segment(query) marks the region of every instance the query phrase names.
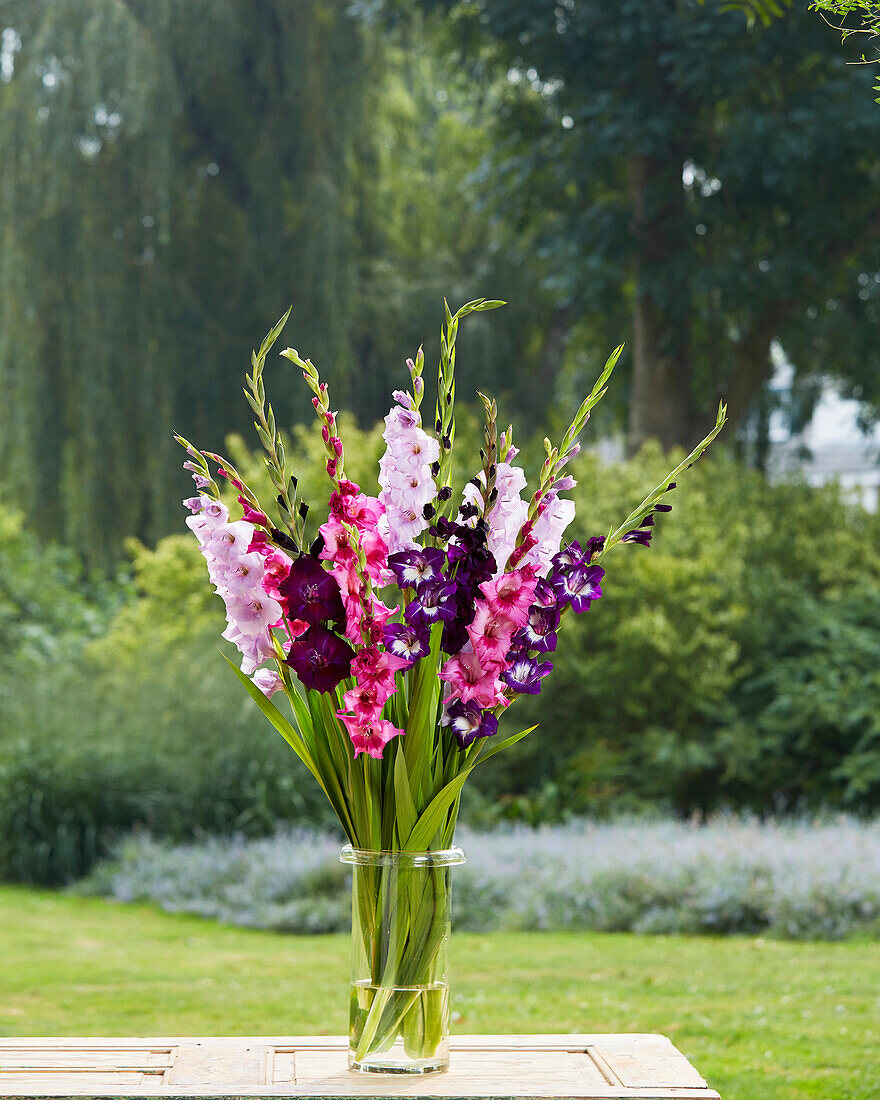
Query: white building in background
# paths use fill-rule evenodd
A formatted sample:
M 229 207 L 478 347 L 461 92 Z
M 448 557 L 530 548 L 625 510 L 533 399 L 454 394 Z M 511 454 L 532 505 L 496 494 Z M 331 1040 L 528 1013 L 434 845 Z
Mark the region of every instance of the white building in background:
M 880 426 L 865 434 L 859 426 L 860 402 L 842 398 L 831 383 L 825 387 L 808 424 L 800 431 L 792 432 L 786 406 L 792 387 L 793 371 L 780 349 L 774 348 L 775 374 L 770 387 L 780 398 L 780 408 L 770 416 L 770 451 L 767 463 L 768 476 L 776 480 L 791 475 L 803 477 L 809 484 L 818 486 L 835 480 L 869 511 L 877 511 L 880 500 Z

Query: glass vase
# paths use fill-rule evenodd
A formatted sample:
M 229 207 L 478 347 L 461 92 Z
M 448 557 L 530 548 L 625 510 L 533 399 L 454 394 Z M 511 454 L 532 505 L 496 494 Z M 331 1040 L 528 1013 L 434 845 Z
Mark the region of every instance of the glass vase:
M 410 1074 L 437 1072 L 449 1067 L 449 995 L 447 960 L 451 913 L 451 867 L 466 861 L 461 848 L 423 852 L 359 850 L 347 845 L 342 852 L 341 861 L 352 866 L 352 937 L 349 1048 L 349 1068 L 359 1072 Z

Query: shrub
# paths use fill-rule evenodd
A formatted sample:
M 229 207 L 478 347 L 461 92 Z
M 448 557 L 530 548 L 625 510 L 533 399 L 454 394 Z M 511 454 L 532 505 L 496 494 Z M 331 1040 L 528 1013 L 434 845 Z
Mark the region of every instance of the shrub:
M 554 663 L 556 670 L 538 699 L 523 699 L 509 719 L 520 727 L 540 720 L 541 730 L 489 765 L 477 781 L 496 799 L 498 813 L 530 817 L 536 798 L 546 813 L 588 812 L 653 805 L 685 813 L 735 806 L 766 812 L 825 806 L 875 808 L 880 800 L 880 518 L 848 502 L 835 486 L 816 489 L 796 482 L 770 486 L 762 476 L 718 455 L 699 463 L 668 498 L 675 511 L 659 521 L 652 548 L 622 547 L 607 559 L 602 600 L 564 626 Z M 621 509 L 621 496 L 637 503 L 641 487 L 658 482 L 669 457 L 648 446 L 635 459 L 609 470 L 589 455 L 578 466 L 578 537 L 605 532 Z
M 880 806 L 880 521 L 847 502 L 836 488 L 815 489 L 799 484 L 770 485 L 759 475 L 717 455 L 698 464 L 668 498 L 676 510 L 660 520 L 652 548 L 623 547 L 608 558 L 603 597 L 587 615 L 567 619 L 554 660 L 557 669 L 539 698 L 518 701 L 509 720 L 519 729 L 540 720 L 537 732 L 477 772 L 465 793 L 465 818 L 484 825 L 504 818 L 538 824 L 576 814 L 609 815 L 651 808 L 687 814 L 730 806 L 766 813 L 824 807 L 868 810 Z M 313 780 L 242 692 L 220 656 L 223 605 L 211 592 L 194 539 L 181 533 L 150 547 L 130 542 L 131 577 L 112 582 L 85 577 L 72 552 L 41 545 L 7 514 L 0 524 L 0 875 L 63 882 L 84 870 L 119 834 L 139 825 L 175 839 L 225 831 L 266 836 L 281 822 L 319 824 L 330 820 Z M 648 446 L 634 459 L 609 469 L 589 454 L 577 459 L 578 538 L 608 530 L 668 469 L 669 457 Z M 297 428 L 290 448 L 315 516 L 326 498 L 316 458 L 322 444 L 316 432 Z M 355 477 L 374 467 L 381 435 L 347 426 Z M 259 485 L 259 461 L 233 439 L 231 456 L 250 481 Z M 462 414 L 461 432 L 477 432 L 471 418 Z
M 786 938 L 832 939 L 880 930 L 880 821 L 867 823 L 845 818 L 826 821 L 760 822 L 724 816 L 704 824 L 651 820 L 598 824 L 583 821 L 531 830 L 521 826 L 484 833 L 461 832 L 469 862 L 455 872 L 455 927 L 474 931 L 588 929 L 664 933 L 753 934 L 762 932 Z M 296 830 L 257 840 L 214 838 L 199 844 L 176 847 L 142 836 L 124 841 L 113 860 L 98 867 L 81 889 L 130 901 L 152 901 L 171 911 L 184 911 L 249 926 L 296 932 L 333 932 L 348 928 L 350 883 L 338 860 L 339 838 Z

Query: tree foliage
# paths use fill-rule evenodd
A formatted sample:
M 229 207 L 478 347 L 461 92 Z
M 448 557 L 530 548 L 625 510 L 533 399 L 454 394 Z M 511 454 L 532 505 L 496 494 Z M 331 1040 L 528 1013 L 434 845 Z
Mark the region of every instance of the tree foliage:
M 237 388 L 254 339 L 292 302 L 295 343 L 315 360 L 360 417 L 370 424 L 386 407 L 393 374 L 442 319 L 442 295 L 473 297 L 488 284 L 524 306 L 510 313 L 502 337 L 477 323 L 467 335 L 471 362 L 480 364 L 482 382 L 505 383 L 505 365 L 519 346 L 540 346 L 540 294 L 528 263 L 506 262 L 501 231 L 470 208 L 460 182 L 477 163 L 488 136 L 467 99 L 464 80 L 401 37 L 384 40 L 355 16 L 346 0 L 149 0 L 12 0 L 4 5 L 0 113 L 2 233 L 0 252 L 0 469 L 40 534 L 59 536 L 91 560 L 113 560 L 127 534 L 154 540 L 172 529 L 183 482 L 171 429 L 218 447 L 227 434 L 247 425 Z M 307 395 L 294 376 L 277 401 L 280 424 L 305 418 Z
M 456 56 L 479 72 L 505 72 L 512 87 L 498 114 L 496 135 L 483 181 L 487 201 L 537 234 L 552 263 L 552 285 L 558 305 L 572 318 L 616 318 L 622 335 L 629 333 L 634 362 L 628 425 L 633 446 L 654 435 L 667 445 L 692 439 L 701 412 L 726 393 L 733 419 L 742 419 L 770 372 L 770 342 L 779 340 L 804 381 L 830 375 L 856 398 L 880 400 L 877 342 L 880 236 L 875 200 L 880 119 L 866 91 L 871 72 L 850 65 L 820 19 L 800 9 L 749 30 L 741 13 L 679 0 L 625 0 L 612 10 L 598 0 L 567 4 L 536 4 L 526 0 L 424 0 L 422 7 L 443 12 Z

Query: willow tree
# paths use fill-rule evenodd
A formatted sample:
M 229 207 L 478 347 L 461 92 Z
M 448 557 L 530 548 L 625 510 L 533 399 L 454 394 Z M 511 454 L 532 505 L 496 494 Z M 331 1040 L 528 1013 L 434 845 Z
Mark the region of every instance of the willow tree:
M 353 138 L 363 125 L 370 65 L 361 29 L 349 14 L 347 0 L 23 0 L 4 3 L 0 76 L 0 382 L 0 476 L 43 531 L 73 543 L 93 562 L 108 556 L 124 533 L 152 536 L 168 529 L 178 486 L 171 427 L 220 445 L 223 433 L 239 423 L 231 377 L 240 374 L 254 336 L 293 301 L 299 342 L 342 379 L 353 281 L 350 163 Z

